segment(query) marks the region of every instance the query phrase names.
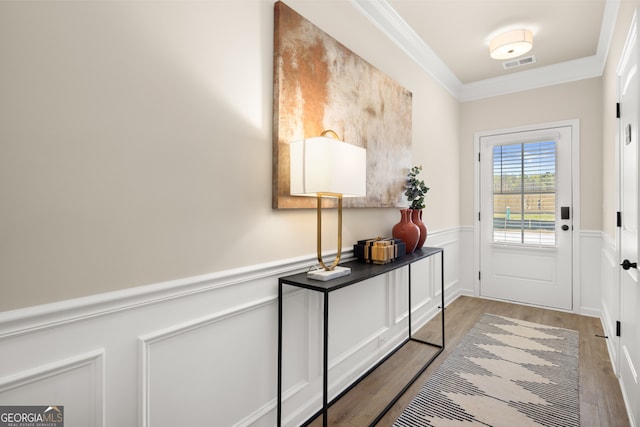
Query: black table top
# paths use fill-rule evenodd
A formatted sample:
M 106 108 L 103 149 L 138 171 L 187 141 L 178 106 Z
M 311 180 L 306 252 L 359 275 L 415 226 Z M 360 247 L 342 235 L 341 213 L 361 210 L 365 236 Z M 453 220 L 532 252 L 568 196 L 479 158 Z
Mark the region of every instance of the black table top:
M 307 278 L 307 272 L 292 275 L 279 278 L 279 283 L 308 289 L 326 293 L 334 291 L 391 271 L 405 266 L 438 253 L 442 253 L 444 249 L 435 247 L 424 247 L 409 254 L 404 255 L 387 264 L 377 264 L 367 263 L 360 261 L 352 261 L 339 265 L 351 268 L 351 274 L 324 282 Z

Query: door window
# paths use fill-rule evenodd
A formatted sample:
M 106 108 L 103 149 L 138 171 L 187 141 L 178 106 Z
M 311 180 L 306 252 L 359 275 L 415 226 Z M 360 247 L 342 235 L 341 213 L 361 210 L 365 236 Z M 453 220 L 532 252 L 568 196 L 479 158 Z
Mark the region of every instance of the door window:
M 493 243 L 546 246 L 555 246 L 556 242 L 555 226 L 556 198 L 556 141 L 532 142 L 493 146 Z

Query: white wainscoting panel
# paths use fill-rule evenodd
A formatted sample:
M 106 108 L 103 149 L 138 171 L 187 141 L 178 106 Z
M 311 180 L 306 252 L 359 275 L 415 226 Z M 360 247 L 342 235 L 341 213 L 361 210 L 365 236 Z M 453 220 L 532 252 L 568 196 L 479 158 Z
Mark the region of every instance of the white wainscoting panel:
M 461 275 L 460 271 L 461 267 L 461 239 L 459 230 L 456 229 L 434 235 L 430 244 L 444 249 L 444 272 L 445 296 L 445 300 L 447 304 L 458 296 L 460 288 L 465 286 L 461 282 Z M 440 275 L 440 272 L 435 273 Z
M 479 258 L 477 258 L 474 227 L 469 226 L 465 227 L 461 227 L 456 242 L 458 254 L 456 260 L 452 260 L 447 256 L 447 262 L 455 262 L 459 264 L 446 266 L 445 271 L 456 271 L 458 276 L 458 285 L 454 288 L 446 295 L 448 304 L 450 298 L 454 299 L 461 295 L 475 296 L 479 295 L 478 273 L 479 269 Z
M 246 407 L 269 409 L 275 381 L 274 367 L 276 362 L 273 352 L 263 350 L 270 348 L 277 337 L 273 330 L 265 330 L 257 325 L 274 325 L 273 297 L 245 307 L 235 308 L 162 331 L 141 337 L 141 367 L 143 396 L 143 426 L 170 427 L 181 425 L 231 425 L 246 417 Z
M 581 230 L 580 235 L 580 269 L 574 269 L 574 274 L 579 276 L 574 278 L 574 290 L 577 294 L 574 300 L 574 306 L 576 306 L 576 312 L 580 314 L 595 317 L 600 317 L 602 305 L 601 284 L 600 280 L 602 275 L 601 266 L 601 262 L 603 243 L 603 233 L 599 231 L 595 231 Z
M 315 261 L 312 255 L 298 258 L 139 287 L 121 291 L 0 313 L 0 404 L 25 405 L 56 403 L 65 407 L 66 425 L 73 427 L 93 427 L 209 425 L 273 427 L 276 418 L 277 304 L 278 277 L 304 271 Z M 397 271 L 330 294 L 330 391 L 335 395 L 387 354 L 406 336 L 407 288 L 408 268 Z M 284 291 L 283 336 L 283 425 L 298 425 L 319 409 L 321 397 L 322 327 L 322 299 L 319 293 L 291 288 Z M 440 303 L 440 255 L 414 265 L 412 280 L 422 286 L 414 288 L 411 311 L 415 329 L 437 314 Z M 430 232 L 426 245 L 444 247 L 445 300 L 448 304 L 473 283 L 460 284 L 460 277 L 470 275 L 460 271 L 460 229 Z
M 441 301 L 437 299 L 442 294 L 441 283 L 441 276 L 440 271 L 441 259 L 441 255 L 435 255 L 431 257 L 415 263 L 411 266 L 411 275 L 412 285 L 411 290 L 412 314 L 428 311 L 430 307 L 436 308 L 441 305 Z M 408 307 L 408 296 L 405 292 L 404 297 L 404 307 L 403 314 L 406 315 Z M 417 324 L 414 316 L 414 326 Z
M 35 367 L 30 370 L 16 373 L 0 379 L 0 405 L 37 405 L 64 406 L 65 426 L 74 427 L 96 427 L 104 425 L 103 399 L 104 367 L 104 351 L 100 349 L 86 354 L 82 354 L 63 360 L 55 361 L 45 365 Z M 46 347 L 40 350 L 46 354 Z
M 405 267 L 392 272 L 331 293 L 329 299 L 329 389 L 330 399 L 338 394 L 392 350 L 407 337 L 408 284 L 409 268 Z M 312 292 L 311 300 L 317 301 L 317 309 L 309 311 L 309 324 L 314 338 L 308 339 L 310 365 L 319 367 L 316 371 L 310 371 L 309 385 L 299 388 L 292 385 L 282 393 L 287 397 L 283 407 L 283 425 L 291 426 L 298 425 L 321 408 L 321 381 L 322 297 Z M 439 254 L 411 265 L 412 293 L 412 317 L 414 331 L 440 312 L 438 308 L 441 304 L 441 258 Z M 454 230 L 429 234 L 426 246 L 435 246 L 445 248 L 445 300 L 450 303 L 449 292 L 455 292 L 458 285 L 458 233 Z M 318 356 L 312 360 L 314 352 Z
M 393 291 L 393 300 L 388 301 L 394 305 L 391 311 L 393 321 L 389 324 L 394 326 L 406 322 L 408 315 L 408 301 L 407 297 L 408 293 L 408 287 L 409 273 L 408 268 L 401 268 L 391 273 L 389 276 L 393 278 L 393 283 L 396 285 L 392 287 Z M 431 286 L 431 283 L 425 284 L 424 283 L 428 278 L 419 278 L 414 281 L 420 284 L 415 286 Z
M 388 276 L 384 275 L 332 292 L 329 296 L 329 326 L 330 346 L 329 351 L 330 369 L 334 368 L 351 356 L 357 348 L 363 347 L 376 340 L 378 336 L 389 327 L 387 323 L 388 315 Z M 361 342 L 357 343 L 353 341 L 352 337 L 359 337 Z M 348 328 L 348 334 L 343 330 Z M 358 312 L 358 316 L 353 315 Z

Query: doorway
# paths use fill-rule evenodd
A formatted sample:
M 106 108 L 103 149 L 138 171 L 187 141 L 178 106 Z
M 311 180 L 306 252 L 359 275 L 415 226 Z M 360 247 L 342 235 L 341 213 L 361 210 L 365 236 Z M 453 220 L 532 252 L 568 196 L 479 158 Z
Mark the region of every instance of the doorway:
M 578 135 L 578 120 L 522 128 L 476 133 L 476 147 L 478 154 L 477 178 L 479 183 L 477 194 L 478 212 L 477 225 L 479 265 L 477 292 L 479 296 L 566 310 L 573 310 L 574 242 L 576 219 L 574 204 L 574 158 Z

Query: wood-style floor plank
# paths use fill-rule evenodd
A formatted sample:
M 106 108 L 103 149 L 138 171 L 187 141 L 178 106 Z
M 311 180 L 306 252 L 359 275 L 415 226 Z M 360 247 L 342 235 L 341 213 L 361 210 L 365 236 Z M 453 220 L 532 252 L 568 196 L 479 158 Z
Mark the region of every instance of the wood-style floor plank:
M 579 352 L 581 426 L 586 427 L 606 426 L 611 427 L 626 427 L 630 426 L 619 383 L 613 372 L 605 340 L 595 335 L 604 335 L 599 319 L 575 314 L 485 299 L 461 296 L 446 308 L 445 323 L 446 348 L 443 352 L 400 399 L 377 425 L 383 427 L 390 426 L 418 392 L 422 385 L 479 319 L 485 313 L 507 316 L 542 324 L 576 330 L 580 333 Z M 410 342 L 330 408 L 328 426 L 361 427 L 368 425 L 422 365 L 423 361 L 435 352 L 434 348 Z M 414 335 L 432 342 L 438 342 L 441 328 L 438 316 Z M 318 417 L 310 426 L 322 426 L 322 417 Z

